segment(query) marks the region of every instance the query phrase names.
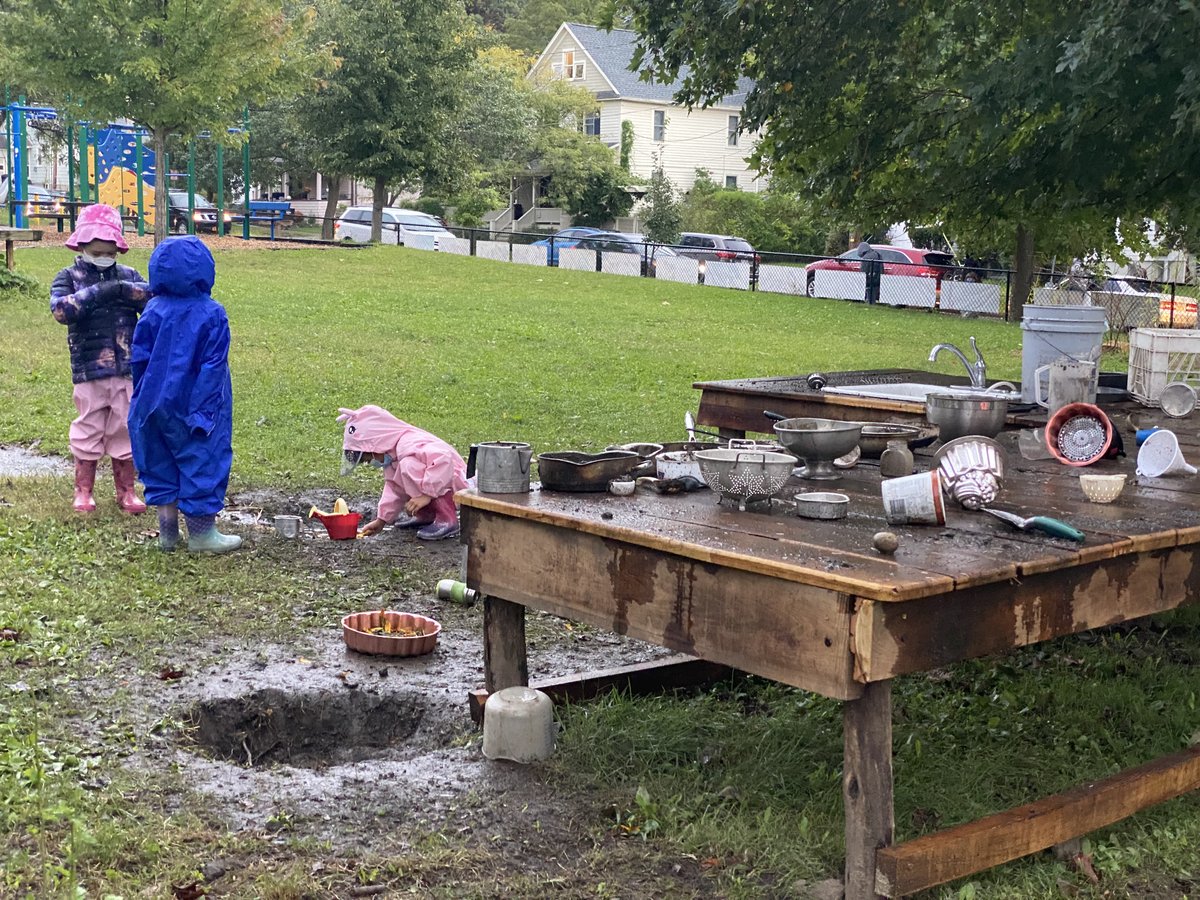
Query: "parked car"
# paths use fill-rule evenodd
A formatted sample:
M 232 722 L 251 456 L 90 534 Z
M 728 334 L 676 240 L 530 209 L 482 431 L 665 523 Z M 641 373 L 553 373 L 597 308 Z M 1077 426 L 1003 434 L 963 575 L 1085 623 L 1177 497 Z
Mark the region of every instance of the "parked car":
M 437 217 L 423 212 L 400 208 L 384 207 L 382 211 L 382 222 L 381 241 L 385 244 L 405 245 L 414 234 L 432 234 L 434 239 L 434 249 L 439 249 L 442 239 L 455 237 Z M 372 206 L 360 206 L 347 209 L 335 224 L 335 238 L 349 241 L 368 242 L 371 236 Z
M 684 232 L 674 250 L 680 255 L 702 260 L 731 261 L 743 261 L 752 262 L 757 260 L 758 256 L 754 249 L 747 241 L 740 237 L 714 234 Z
M 884 265 L 883 275 L 906 275 L 941 279 L 953 277 L 960 270 L 952 254 L 939 251 L 915 248 L 905 248 L 872 244 L 872 248 L 879 252 Z M 814 273 L 819 270 L 850 271 L 861 271 L 861 264 L 856 247 L 832 259 L 820 260 L 805 266 L 807 295 L 814 296 Z
M 603 229 L 579 226 L 559 230 L 549 237 L 534 242 L 532 246 L 547 248 L 547 252 L 549 264 L 554 266 L 558 264 L 558 250 L 575 247 L 580 239 L 585 237 L 604 233 Z
M 581 239 L 575 246 L 580 249 L 590 249 L 605 252 L 615 252 L 637 254 L 641 257 L 641 276 L 655 278 L 657 259 L 664 257 L 674 257 L 679 255 L 674 249 L 666 245 L 649 242 L 643 234 L 607 231 L 603 231 Z
M 26 187 L 25 197 L 28 202 L 25 209 L 28 219 L 56 219 L 67 215 L 66 193 L 36 183 L 29 183 Z M 8 182 L 6 176 L 0 183 L 0 204 L 8 204 Z
M 168 194 L 169 231 L 175 234 L 189 234 L 188 222 L 189 204 L 187 191 L 170 190 Z M 206 196 L 195 192 L 194 197 L 192 218 L 195 232 L 206 232 L 217 233 L 218 212 L 217 208 Z M 230 223 L 231 216 L 226 213 L 225 222 Z

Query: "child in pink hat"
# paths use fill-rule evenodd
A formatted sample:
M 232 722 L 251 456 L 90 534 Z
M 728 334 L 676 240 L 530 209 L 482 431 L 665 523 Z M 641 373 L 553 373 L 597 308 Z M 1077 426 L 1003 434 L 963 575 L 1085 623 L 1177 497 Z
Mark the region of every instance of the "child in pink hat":
M 115 263 L 118 253 L 128 252 L 119 212 L 110 206 L 98 204 L 83 209 L 65 246 L 78 252 L 72 265 L 61 270 L 52 282 L 50 308 L 55 320 L 67 327 L 74 390 L 73 397 L 78 414 L 69 428 L 69 442 L 75 465 L 74 510 L 91 513 L 96 507 L 93 492 L 97 462 L 106 455 L 111 458 L 118 505 L 128 514 L 139 514 L 147 508 L 135 491 L 135 472 L 127 423 L 132 388 L 130 354 L 134 326 L 148 298 L 150 289 L 135 269 Z
M 400 420 L 381 407 L 368 405 L 355 410 L 340 408 L 338 421 L 345 422 L 341 474 L 347 474 L 363 461 L 383 470 L 385 482 L 375 519 L 363 526 L 359 533 L 365 536 L 378 534 L 389 522 L 397 528 L 417 528 L 416 536 L 423 540 L 441 540 L 459 535 L 459 522 L 453 494 L 467 487 L 465 461 L 451 445 L 432 434 Z

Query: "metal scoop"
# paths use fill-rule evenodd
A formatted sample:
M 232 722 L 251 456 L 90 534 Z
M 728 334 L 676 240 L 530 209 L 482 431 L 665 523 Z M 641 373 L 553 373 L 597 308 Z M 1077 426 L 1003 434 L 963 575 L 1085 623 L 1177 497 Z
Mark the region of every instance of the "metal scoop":
M 1025 531 L 1033 529 L 1041 531 L 1051 536 L 1081 542 L 1085 540 L 1085 534 L 1081 531 L 1060 520 L 1044 516 L 1037 516 L 1025 518 L 1013 513 L 982 506 L 981 511 L 992 515 L 1012 525 L 1020 530 Z

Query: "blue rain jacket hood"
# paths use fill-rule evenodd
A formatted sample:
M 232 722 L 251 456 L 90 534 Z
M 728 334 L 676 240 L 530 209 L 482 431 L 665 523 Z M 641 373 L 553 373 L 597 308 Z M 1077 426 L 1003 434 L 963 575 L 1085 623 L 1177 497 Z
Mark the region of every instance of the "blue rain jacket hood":
M 147 502 L 157 506 L 176 502 L 186 515 L 209 515 L 221 510 L 232 462 L 232 389 L 228 359 L 230 332 L 225 309 L 209 295 L 215 281 L 215 262 L 207 247 L 195 236 L 167 239 L 154 250 L 149 267 L 153 299 L 148 303 L 134 333 L 131 362 L 134 388 L 128 420 L 134 459 L 144 485 Z

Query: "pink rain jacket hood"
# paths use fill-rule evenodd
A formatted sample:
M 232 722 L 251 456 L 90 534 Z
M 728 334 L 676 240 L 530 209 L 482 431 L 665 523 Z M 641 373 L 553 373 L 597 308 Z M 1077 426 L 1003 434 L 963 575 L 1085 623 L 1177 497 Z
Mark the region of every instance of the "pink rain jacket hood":
M 434 498 L 467 488 L 465 461 L 451 445 L 434 435 L 400 420 L 384 409 L 374 405 L 367 405 L 355 410 L 340 408 L 338 421 L 345 422 L 343 450 L 390 454 L 396 462 L 384 470 L 385 484 L 379 507 L 379 516 L 387 521 L 395 520 L 406 500 L 416 492 Z
M 122 235 L 122 220 L 119 212 L 112 207 L 102 204 L 96 204 L 87 207 L 79 214 L 75 229 L 65 242 L 66 247 L 77 250 L 94 240 L 110 241 L 115 244 L 120 253 L 128 252 L 129 247 Z

